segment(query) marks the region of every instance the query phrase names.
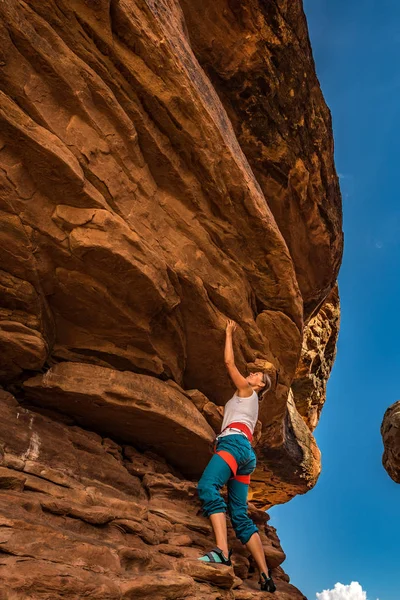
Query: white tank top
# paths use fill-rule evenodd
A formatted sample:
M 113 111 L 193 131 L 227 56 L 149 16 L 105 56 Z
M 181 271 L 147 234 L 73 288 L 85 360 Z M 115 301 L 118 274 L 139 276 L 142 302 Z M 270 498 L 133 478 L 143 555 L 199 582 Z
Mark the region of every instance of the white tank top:
M 240 397 L 235 393 L 231 399 L 225 404 L 223 422 L 221 428 L 221 433 L 230 423 L 237 422 L 245 423 L 253 434 L 258 419 L 259 401 L 257 393 L 253 391 L 252 395 L 248 397 Z M 238 431 L 230 430 L 229 429 L 216 437 L 222 437 L 227 435 L 240 433 Z

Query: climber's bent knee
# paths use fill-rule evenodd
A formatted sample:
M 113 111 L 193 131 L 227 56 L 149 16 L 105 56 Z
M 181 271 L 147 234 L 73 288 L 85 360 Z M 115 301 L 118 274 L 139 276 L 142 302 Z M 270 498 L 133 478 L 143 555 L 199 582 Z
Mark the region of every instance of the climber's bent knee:
M 231 470 L 223 458 L 215 454 L 210 461 L 205 470 L 198 484 L 197 488 L 199 497 L 203 505 L 203 515 L 207 517 L 214 513 L 225 512 L 227 509 L 226 504 L 220 493 L 220 489 L 225 485 L 231 475 Z
M 240 532 L 240 533 L 236 532 L 235 531 L 236 535 L 243 545 L 247 544 L 247 543 L 254 534 L 254 533 L 258 533 L 258 529 L 252 521 L 252 525 L 247 528 L 244 532 Z
M 237 538 L 240 540 L 242 544 L 246 544 L 254 533 L 258 532 L 258 528 L 254 523 L 248 516 L 247 514 L 239 515 L 235 514 L 230 511 L 230 515 L 232 526 L 235 532 Z
M 218 487 L 210 481 L 200 481 L 197 489 L 199 497 L 202 503 L 203 512 L 203 516 L 208 517 L 212 514 L 216 513 L 225 512 L 227 508 L 224 500 L 219 492 Z

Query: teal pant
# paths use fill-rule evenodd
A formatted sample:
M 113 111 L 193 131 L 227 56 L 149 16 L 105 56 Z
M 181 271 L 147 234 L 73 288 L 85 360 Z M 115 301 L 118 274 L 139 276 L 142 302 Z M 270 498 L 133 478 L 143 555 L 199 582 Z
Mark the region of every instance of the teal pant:
M 198 485 L 198 493 L 203 506 L 203 515 L 207 517 L 213 514 L 228 511 L 236 535 L 243 544 L 247 543 L 251 536 L 258 530 L 254 523 L 247 514 L 247 508 L 248 484 L 234 478 L 234 473 L 226 461 L 219 454 L 214 454 L 203 473 Z M 256 457 L 249 441 L 241 434 L 232 434 L 218 440 L 216 452 L 223 450 L 233 456 L 237 464 L 237 476 L 250 475 L 256 467 Z M 219 490 L 227 483 L 228 493 L 228 505 L 224 502 Z

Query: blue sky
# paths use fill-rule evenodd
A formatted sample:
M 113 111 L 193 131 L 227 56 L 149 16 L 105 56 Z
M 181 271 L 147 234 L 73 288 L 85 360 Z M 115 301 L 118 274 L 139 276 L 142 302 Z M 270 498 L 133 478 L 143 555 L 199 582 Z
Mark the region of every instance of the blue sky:
M 380 425 L 386 408 L 400 398 L 398 379 L 400 359 L 400 218 L 399 185 L 400 167 L 400 3 L 395 0 L 304 0 L 318 77 L 333 117 L 336 168 L 340 176 L 343 199 L 345 244 L 345 253 L 339 279 L 342 308 L 342 317 L 337 359 L 328 386 L 327 400 L 315 435 L 322 454 L 322 474 L 314 490 L 270 511 L 272 525 L 276 526 L 287 557 L 284 567 L 294 584 L 311 600 L 322 590 L 332 590 L 337 582 L 347 585 L 352 581 L 360 582 L 368 600 L 400 600 L 400 487 L 389 478 L 381 465 L 382 447 Z M 323 596 L 323 600 L 362 599 L 362 595 L 336 591 Z

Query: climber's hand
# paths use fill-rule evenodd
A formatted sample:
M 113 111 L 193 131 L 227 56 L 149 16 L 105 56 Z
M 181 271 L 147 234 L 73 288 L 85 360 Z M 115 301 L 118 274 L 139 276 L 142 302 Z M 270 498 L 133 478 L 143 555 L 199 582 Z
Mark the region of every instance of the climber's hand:
M 235 321 L 228 319 L 226 326 L 226 333 L 233 333 L 237 328 L 237 324 Z

